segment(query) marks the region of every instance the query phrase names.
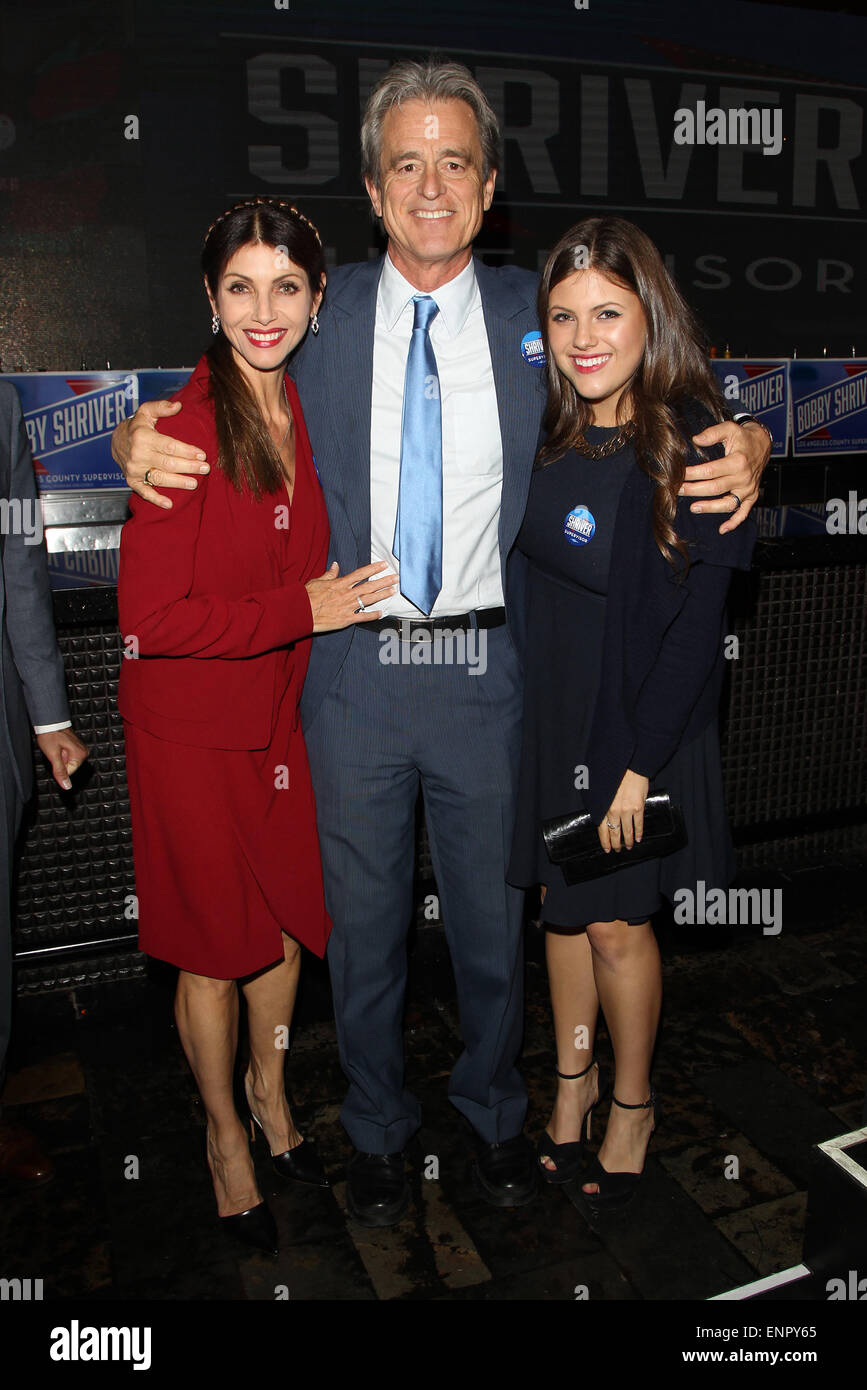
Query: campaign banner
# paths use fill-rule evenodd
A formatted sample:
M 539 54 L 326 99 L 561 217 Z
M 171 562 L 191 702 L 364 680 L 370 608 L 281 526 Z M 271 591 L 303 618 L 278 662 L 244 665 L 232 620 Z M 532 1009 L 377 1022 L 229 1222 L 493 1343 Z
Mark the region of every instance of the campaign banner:
M 32 453 L 38 490 L 42 493 L 124 488 L 125 483 L 121 472 L 110 456 L 110 438 L 116 426 L 136 410 L 138 402 L 136 373 L 83 371 L 75 373 L 48 372 L 40 373 L 4 374 L 3 379 L 11 383 L 18 392 Z
M 796 456 L 857 452 L 867 450 L 867 359 L 795 359 L 790 364 L 790 383 L 793 429 L 793 451 Z
M 154 400 L 167 400 L 184 386 L 192 373 L 192 368 L 160 369 L 145 369 L 137 371 L 138 385 L 138 400 L 139 404 Z
M 119 548 L 48 554 L 48 566 L 51 589 L 111 588 L 117 586 L 119 563 Z
M 828 535 L 826 523 L 828 514 L 826 504 L 822 502 L 771 506 L 756 506 L 751 514 L 756 524 L 759 537 L 763 539 L 821 536 Z
M 731 343 L 738 354 L 769 358 L 798 344 L 806 355 L 827 347 L 838 356 L 864 331 L 857 289 L 867 278 L 862 176 L 865 87 L 823 83 L 814 74 L 765 70 L 740 62 L 710 18 L 719 7 L 706 7 L 707 41 L 699 46 L 649 35 L 631 6 L 592 3 L 595 19 L 579 18 L 569 2 L 543 7 L 544 21 L 529 18 L 534 7 L 499 6 L 496 41 L 471 5 L 450 6 L 443 26 L 449 57 L 469 66 L 501 122 L 502 152 L 492 203 L 475 243 L 475 253 L 490 264 L 541 270 L 549 252 L 569 226 L 585 215 L 618 213 L 635 222 L 653 240 L 713 343 Z M 332 266 L 364 261 L 382 249 L 359 171 L 359 118 L 374 85 L 396 60 L 419 57 L 413 42 L 392 42 L 386 26 L 358 41 L 309 33 L 301 34 L 252 23 L 223 29 L 205 61 L 217 93 L 210 108 L 218 113 L 212 161 L 165 161 L 165 192 L 173 209 L 173 235 L 148 241 L 148 267 L 167 303 L 188 303 L 189 265 L 175 248 L 196 245 L 204 227 L 233 200 L 263 194 L 289 198 L 319 227 Z M 678 139 L 684 112 L 715 112 L 764 112 L 783 134 L 781 151 L 730 130 L 720 144 Z M 177 87 L 153 114 L 153 147 L 193 147 L 204 99 L 190 100 L 190 67 L 163 76 Z M 156 313 L 159 361 L 185 360 L 177 315 Z M 823 27 L 823 40 L 832 52 L 831 28 Z M 504 38 L 511 33 L 527 30 L 523 42 Z
M 788 361 L 784 359 L 766 359 L 714 358 L 711 363 L 727 404 L 734 414 L 740 411 L 753 415 L 769 429 L 773 439 L 772 456 L 786 456 L 789 434 L 789 398 Z

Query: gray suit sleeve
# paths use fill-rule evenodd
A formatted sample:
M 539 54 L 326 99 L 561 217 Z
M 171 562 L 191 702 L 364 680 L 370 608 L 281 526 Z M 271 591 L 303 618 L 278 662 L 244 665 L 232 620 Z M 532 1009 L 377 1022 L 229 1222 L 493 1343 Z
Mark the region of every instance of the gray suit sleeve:
M 8 430 L 1 444 L 9 450 L 9 494 L 3 526 L 3 566 L 6 604 L 5 626 L 32 725 L 54 724 L 70 718 L 62 660 L 55 633 L 45 545 L 30 448 L 17 394 L 7 382 L 1 388 L 10 393 L 4 402 Z

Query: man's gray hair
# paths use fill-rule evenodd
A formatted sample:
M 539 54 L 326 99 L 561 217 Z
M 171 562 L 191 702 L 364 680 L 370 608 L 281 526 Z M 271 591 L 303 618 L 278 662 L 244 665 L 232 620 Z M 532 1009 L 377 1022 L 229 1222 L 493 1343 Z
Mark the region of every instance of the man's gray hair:
M 439 61 L 432 58 L 422 62 L 407 60 L 397 62 L 389 69 L 373 90 L 367 104 L 361 127 L 362 175 L 379 188 L 381 176 L 382 129 L 386 115 L 391 108 L 405 101 L 422 100 L 429 103 L 460 99 L 469 105 L 475 117 L 482 151 L 484 181 L 500 164 L 498 120 L 483 91 L 466 66 L 453 61 Z

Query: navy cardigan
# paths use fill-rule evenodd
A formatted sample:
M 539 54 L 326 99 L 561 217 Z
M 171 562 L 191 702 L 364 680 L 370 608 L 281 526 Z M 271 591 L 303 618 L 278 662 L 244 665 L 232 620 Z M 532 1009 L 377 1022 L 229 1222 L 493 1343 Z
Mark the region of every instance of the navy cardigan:
M 750 517 L 734 531 L 720 536 L 723 514 L 693 514 L 689 509 L 694 498 L 679 498 L 674 530 L 689 544 L 690 564 L 687 574 L 678 555 L 676 569 L 660 554 L 652 532 L 652 505 L 656 484 L 637 464 L 623 485 L 614 528 L 599 691 L 592 721 L 588 753 L 588 785 L 583 798 L 597 825 L 605 817 L 627 768 L 652 780 L 681 744 L 697 736 L 716 715 L 724 671 L 723 641 L 725 603 L 733 569 L 749 569 L 757 531 Z M 697 401 L 678 407 L 687 437 L 716 422 Z M 690 463 L 723 456 L 722 445 L 706 449 L 700 454 L 690 442 Z

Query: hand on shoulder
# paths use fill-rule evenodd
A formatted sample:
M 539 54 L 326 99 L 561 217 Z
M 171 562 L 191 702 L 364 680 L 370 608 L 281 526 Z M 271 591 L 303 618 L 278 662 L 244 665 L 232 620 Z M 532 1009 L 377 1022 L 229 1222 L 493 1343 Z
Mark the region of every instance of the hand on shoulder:
M 170 509 L 173 502 L 156 491 L 156 487 L 194 490 L 197 486 L 197 477 L 209 473 L 208 447 L 213 448 L 212 433 L 201 392 L 190 381 L 172 400 L 147 402 L 139 407 L 134 416 L 119 425 L 112 436 L 112 454 L 132 491 L 145 500 L 163 509 Z
M 758 498 L 763 470 L 770 454 L 770 447 L 764 430 L 759 426 L 741 426 L 732 421 L 715 422 L 708 409 L 699 402 L 690 399 L 678 404 L 678 413 L 696 456 L 688 466 L 680 494 L 689 504 L 687 511 L 692 517 L 709 516 L 714 519 L 717 534 L 723 536 L 737 530 L 747 519 Z M 720 527 L 717 523 L 721 513 L 725 519 Z M 705 458 L 697 456 L 700 448 Z

